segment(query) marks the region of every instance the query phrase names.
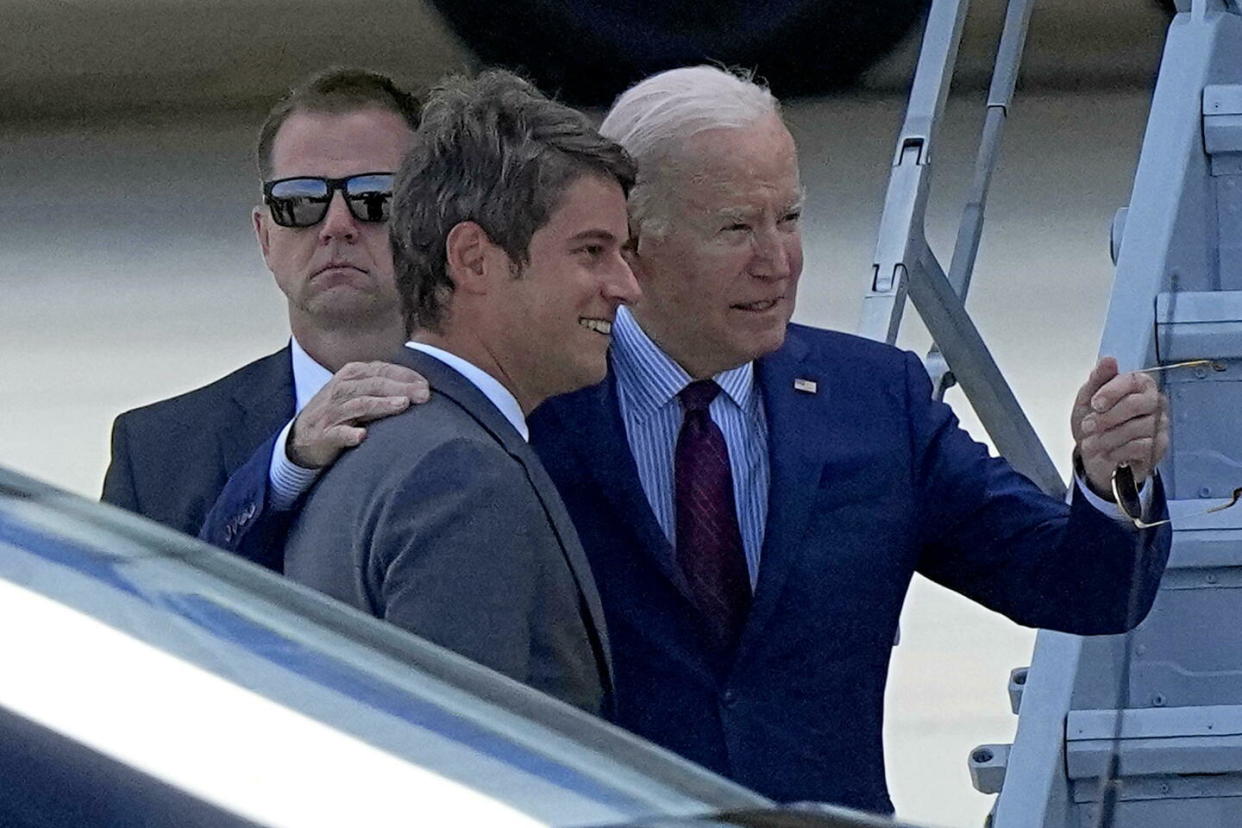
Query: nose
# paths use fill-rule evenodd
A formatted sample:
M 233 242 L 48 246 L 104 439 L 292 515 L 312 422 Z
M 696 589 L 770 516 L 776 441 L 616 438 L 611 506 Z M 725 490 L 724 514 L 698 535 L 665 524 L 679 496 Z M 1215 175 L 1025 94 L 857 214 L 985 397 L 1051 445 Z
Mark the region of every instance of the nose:
M 641 290 L 631 268 L 624 258 L 618 254 L 615 258 L 615 262 L 604 281 L 603 293 L 606 298 L 618 304 L 634 304 L 641 296 Z
M 322 243 L 337 240 L 352 242 L 356 239 L 358 232 L 357 220 L 351 215 L 342 192 L 337 191 L 333 193 L 326 213 L 319 227 L 319 238 Z
M 800 243 L 796 233 L 783 232 L 779 227 L 767 227 L 755 232 L 753 236 L 753 256 L 750 272 L 757 277 L 775 280 L 789 278 L 793 272 L 793 252 Z

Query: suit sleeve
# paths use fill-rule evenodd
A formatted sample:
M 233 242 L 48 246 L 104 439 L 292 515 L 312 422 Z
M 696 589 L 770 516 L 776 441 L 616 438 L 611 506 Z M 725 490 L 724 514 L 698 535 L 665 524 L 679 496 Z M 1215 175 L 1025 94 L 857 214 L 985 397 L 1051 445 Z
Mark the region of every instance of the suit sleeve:
M 198 535 L 200 539 L 278 572 L 282 570 L 284 541 L 293 518 L 300 507 L 300 502 L 291 510 L 281 511 L 271 508 L 268 496 L 270 460 L 279 431 L 259 446 L 241 467 L 234 471 L 204 519 Z
M 124 414 L 114 420 L 111 438 L 111 458 L 105 477 L 101 497 L 101 501 L 135 512 L 140 512 L 132 467 L 132 459 L 130 455 L 128 420 Z
M 366 577 L 376 615 L 522 682 L 531 682 L 531 623 L 540 608 L 536 605 L 542 555 L 556 543 L 539 500 L 522 467 L 499 447 L 462 439 L 439 446 L 408 472 L 399 484 L 380 496 L 369 511 L 362 542 L 368 545 L 363 558 L 369 562 Z
M 1141 532 L 1100 512 L 1081 496 L 1068 505 L 1047 495 L 963 431 L 948 406 L 932 400 L 930 382 L 916 357 L 907 355 L 907 394 L 910 407 L 921 538 L 920 571 L 926 576 L 1022 624 L 1078 634 L 1114 634 L 1136 626 L 1151 608 L 1169 552 L 1172 537 L 1168 525 Z M 1165 510 L 1163 494 L 1157 490 L 1154 505 Z

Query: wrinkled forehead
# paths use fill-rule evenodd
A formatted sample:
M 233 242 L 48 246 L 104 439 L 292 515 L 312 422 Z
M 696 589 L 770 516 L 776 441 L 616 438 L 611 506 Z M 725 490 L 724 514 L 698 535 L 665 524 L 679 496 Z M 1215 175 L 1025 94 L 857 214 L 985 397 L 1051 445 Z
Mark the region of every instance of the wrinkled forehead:
M 669 192 L 687 205 L 706 210 L 724 209 L 730 206 L 764 206 L 779 210 L 791 208 L 801 202 L 802 195 L 796 147 L 790 133 L 778 119 L 773 118 L 748 127 L 707 130 L 689 138 L 667 166 Z

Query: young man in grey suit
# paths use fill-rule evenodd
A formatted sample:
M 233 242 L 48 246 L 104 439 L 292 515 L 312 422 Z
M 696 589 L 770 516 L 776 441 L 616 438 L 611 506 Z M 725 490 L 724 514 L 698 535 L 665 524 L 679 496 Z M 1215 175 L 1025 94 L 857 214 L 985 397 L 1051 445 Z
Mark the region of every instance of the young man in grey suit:
M 285 546 L 284 572 L 293 578 L 586 710 L 599 712 L 609 679 L 604 622 L 591 572 L 561 498 L 527 442 L 526 415 L 547 398 L 598 382 L 605 376 L 611 327 L 618 306 L 636 299 L 639 290 L 621 251 L 628 238 L 626 198 L 634 171 L 623 149 L 598 135 L 581 114 L 548 100 L 513 74 L 489 72 L 472 81 L 452 79 L 433 92 L 395 184 L 391 229 L 397 285 L 411 339 L 394 359 L 426 377 L 434 391 L 429 402 L 370 426 L 369 438 L 324 473 L 310 493 Z

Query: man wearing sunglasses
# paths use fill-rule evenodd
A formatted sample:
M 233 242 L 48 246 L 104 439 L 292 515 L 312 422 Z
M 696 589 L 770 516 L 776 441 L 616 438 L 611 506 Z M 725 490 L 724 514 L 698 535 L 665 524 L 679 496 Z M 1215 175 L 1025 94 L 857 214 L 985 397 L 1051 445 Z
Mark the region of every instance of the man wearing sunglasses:
M 299 480 L 304 485 L 345 448 L 362 442 L 366 422 L 427 399 L 427 385 L 415 372 L 387 362 L 404 335 L 387 234 L 393 176 L 417 126 L 419 101 L 385 76 L 361 70 L 337 69 L 318 74 L 289 92 L 270 112 L 261 129 L 256 150 L 264 202 L 253 210 L 253 224 L 263 257 L 287 301 L 292 336 L 289 345 L 201 389 L 120 415 L 113 428 L 112 460 L 104 484 L 103 499 L 191 534 L 196 534 L 234 471 L 249 458 L 272 480 Z M 265 506 L 279 513 L 292 504 L 279 498 L 242 502 L 225 494 L 229 515 L 221 532 L 230 538 Z

